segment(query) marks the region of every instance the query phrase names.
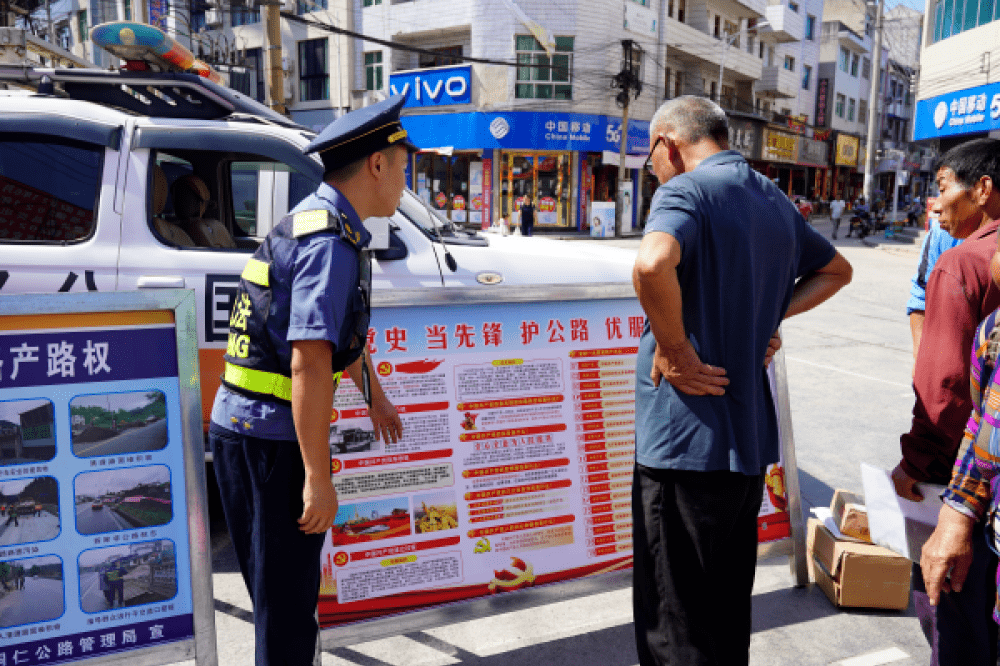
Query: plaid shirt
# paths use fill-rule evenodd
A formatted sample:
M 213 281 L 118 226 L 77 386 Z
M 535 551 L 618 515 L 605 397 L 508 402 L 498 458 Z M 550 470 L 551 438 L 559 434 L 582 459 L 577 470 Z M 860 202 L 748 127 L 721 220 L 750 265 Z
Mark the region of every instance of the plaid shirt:
M 981 520 L 988 511 L 996 511 L 995 498 L 990 488 L 990 479 L 995 477 L 1000 468 L 1000 460 L 989 455 L 989 444 L 995 433 L 1000 437 L 1000 379 L 986 362 L 987 342 L 1000 314 L 999 310 L 991 313 L 977 328 L 972 350 L 970 372 L 970 385 L 973 408 L 958 452 L 951 482 L 941 496 L 946 504 L 966 515 Z M 988 381 L 985 392 L 981 385 Z

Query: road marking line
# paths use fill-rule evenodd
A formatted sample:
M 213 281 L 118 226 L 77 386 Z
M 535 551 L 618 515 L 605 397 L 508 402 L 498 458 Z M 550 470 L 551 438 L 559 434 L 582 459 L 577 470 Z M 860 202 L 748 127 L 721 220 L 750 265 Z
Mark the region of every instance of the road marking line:
M 891 648 L 834 662 L 829 666 L 877 666 L 903 660 L 909 658 L 909 654 L 896 647 Z
M 913 385 L 899 383 L 845 370 L 839 368 L 818 363 L 795 357 L 785 356 L 786 359 L 802 363 L 816 367 L 841 373 L 869 380 L 909 389 Z

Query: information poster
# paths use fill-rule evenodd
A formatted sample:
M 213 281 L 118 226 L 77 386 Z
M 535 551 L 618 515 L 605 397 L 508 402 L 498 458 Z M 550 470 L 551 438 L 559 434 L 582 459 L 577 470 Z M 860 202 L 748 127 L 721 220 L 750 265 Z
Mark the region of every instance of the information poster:
M 194 628 L 176 333 L 172 311 L 0 316 L 0 664 L 41 664 L 74 662 L 193 638 Z
M 396 445 L 374 440 L 364 405 L 352 382 L 344 381 L 337 393 L 330 433 L 332 472 L 341 506 L 322 553 L 322 583 L 319 611 L 322 627 L 332 627 L 459 600 L 479 598 L 631 567 L 631 487 L 633 470 L 635 358 L 645 319 L 636 299 L 490 303 L 445 307 L 402 307 L 376 311 L 368 344 L 384 390 L 400 411 L 405 435 Z M 383 315 L 391 312 L 391 326 L 379 325 Z M 766 502 L 762 517 L 774 512 L 774 505 Z

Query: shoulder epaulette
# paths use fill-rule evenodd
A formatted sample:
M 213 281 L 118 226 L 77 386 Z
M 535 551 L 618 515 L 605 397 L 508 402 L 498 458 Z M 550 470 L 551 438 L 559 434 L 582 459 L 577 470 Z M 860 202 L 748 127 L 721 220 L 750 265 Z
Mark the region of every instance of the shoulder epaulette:
M 324 209 L 318 209 L 295 213 L 292 217 L 292 233 L 293 237 L 298 238 L 311 234 L 326 231 L 330 231 L 339 232 L 341 228 L 339 218 L 332 214 L 331 211 Z
M 292 216 L 292 237 L 299 238 L 311 234 L 325 231 L 339 233 L 340 237 L 356 249 L 360 249 L 360 245 L 362 237 L 359 231 L 352 227 L 346 214 L 342 212 L 336 212 L 325 209 L 298 212 Z

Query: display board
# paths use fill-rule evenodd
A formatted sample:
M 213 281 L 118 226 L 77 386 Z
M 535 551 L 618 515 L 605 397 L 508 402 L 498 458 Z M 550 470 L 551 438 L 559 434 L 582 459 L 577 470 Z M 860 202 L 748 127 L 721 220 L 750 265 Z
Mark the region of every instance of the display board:
M 193 291 L 162 291 L 154 293 L 99 293 L 0 297 L 0 664 L 128 663 L 151 666 L 195 658 L 198 664 L 215 665 L 216 657 L 207 520 Z
M 460 602 L 471 614 L 495 612 L 498 597 L 531 601 L 532 591 L 564 587 L 570 595 L 628 581 L 631 565 L 631 490 L 634 460 L 635 359 L 645 319 L 630 284 L 572 286 L 378 293 L 368 342 L 373 362 L 387 395 L 400 411 L 405 433 L 396 445 L 374 440 L 361 396 L 349 381 L 338 389 L 330 432 L 332 470 L 341 508 L 322 552 L 322 585 L 318 612 L 327 646 L 373 638 L 382 630 L 398 635 L 401 626 L 426 626 L 443 620 L 441 615 L 413 613 Z M 784 463 L 770 466 L 760 520 L 761 553 L 792 555 L 796 536 L 804 553 L 800 520 L 790 518 L 798 506 L 789 422 L 783 423 Z M 776 364 L 774 391 L 782 391 L 783 369 Z M 805 583 L 804 554 L 795 577 Z

